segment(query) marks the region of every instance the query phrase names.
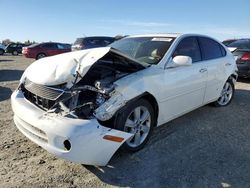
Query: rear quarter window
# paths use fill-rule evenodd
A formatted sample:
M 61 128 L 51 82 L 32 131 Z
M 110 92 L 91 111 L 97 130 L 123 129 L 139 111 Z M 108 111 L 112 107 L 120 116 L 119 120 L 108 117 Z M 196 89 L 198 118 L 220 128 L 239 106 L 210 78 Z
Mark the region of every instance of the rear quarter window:
M 205 60 L 215 59 L 217 58 L 224 57 L 226 54 L 226 52 L 222 45 L 221 45 L 217 42 L 216 41 L 209 38 L 203 37 L 199 37 L 199 42 L 202 54 L 202 59 Z

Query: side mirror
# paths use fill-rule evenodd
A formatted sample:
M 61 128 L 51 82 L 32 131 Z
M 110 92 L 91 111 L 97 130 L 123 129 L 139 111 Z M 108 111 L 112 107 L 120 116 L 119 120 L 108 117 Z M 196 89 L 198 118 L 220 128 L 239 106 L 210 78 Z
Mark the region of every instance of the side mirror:
M 184 66 L 188 66 L 192 65 L 192 58 L 188 56 L 184 56 L 178 55 L 180 56 L 175 56 L 172 60 L 167 67 L 171 68 L 175 67 Z

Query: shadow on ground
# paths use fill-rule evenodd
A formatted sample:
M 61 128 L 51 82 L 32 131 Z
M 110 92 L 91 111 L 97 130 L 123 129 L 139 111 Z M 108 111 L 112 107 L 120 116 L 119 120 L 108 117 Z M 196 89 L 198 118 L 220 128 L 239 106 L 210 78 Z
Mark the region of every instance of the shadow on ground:
M 2 60 L 1 58 L 0 62 L 6 62 L 15 61 L 13 60 L 8 59 L 4 59 Z
M 237 82 L 250 83 L 250 78 L 239 78 L 238 77 Z
M 123 151 L 118 151 L 106 167 L 83 166 L 93 173 L 102 181 L 110 185 L 132 187 L 225 187 L 250 187 L 250 143 L 249 139 L 250 131 L 250 107 L 249 103 L 250 99 L 250 91 L 238 89 L 235 94 L 235 98 L 229 106 L 222 108 L 217 108 L 209 106 L 205 106 L 172 121 L 156 129 L 152 135 L 149 142 L 144 149 L 136 153 L 130 154 Z M 233 113 L 237 111 L 237 114 Z
M 0 82 L 5 81 L 11 81 L 20 80 L 21 77 L 23 73 L 23 70 L 10 70 L 6 69 L 8 70 L 0 70 Z
M 9 99 L 12 93 L 11 89 L 10 88 L 2 87 L 0 85 L 0 102 L 5 100 Z

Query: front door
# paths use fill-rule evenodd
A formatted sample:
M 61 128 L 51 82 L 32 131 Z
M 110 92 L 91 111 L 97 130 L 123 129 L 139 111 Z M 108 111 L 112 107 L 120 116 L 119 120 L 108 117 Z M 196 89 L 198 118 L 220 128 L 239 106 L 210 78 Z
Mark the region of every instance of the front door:
M 168 68 L 161 74 L 162 88 L 158 91 L 161 91 L 160 96 L 160 112 L 162 117 L 164 117 L 164 121 L 168 121 L 202 105 L 205 93 L 207 76 L 208 76 L 207 68 L 202 62 L 200 49 L 196 37 L 187 37 L 182 40 L 178 45 L 174 52 L 172 57 L 179 55 L 183 55 L 191 57 L 193 62 L 191 66 L 183 66 L 172 68 Z

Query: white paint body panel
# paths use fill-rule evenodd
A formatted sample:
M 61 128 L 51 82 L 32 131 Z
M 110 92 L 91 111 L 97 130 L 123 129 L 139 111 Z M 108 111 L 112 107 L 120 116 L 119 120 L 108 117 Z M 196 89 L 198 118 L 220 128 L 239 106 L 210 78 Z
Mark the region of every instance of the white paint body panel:
M 81 76 L 84 76 L 90 68 L 95 62 L 101 58 L 110 51 L 110 47 L 104 47 L 100 48 L 97 48 L 78 51 L 67 53 L 62 54 L 48 57 L 37 60 L 36 62 L 32 64 L 26 69 L 25 74 L 32 82 L 43 85 L 57 85 L 62 83 L 66 83 L 71 84 L 74 79 L 73 75 L 74 75 L 77 70 Z
M 193 64 L 189 66 L 183 66 L 171 68 L 166 68 L 171 59 L 171 55 L 179 42 L 185 37 L 194 35 L 174 35 L 156 35 L 159 36 L 173 36 L 177 37 L 167 52 L 158 64 L 131 74 L 116 81 L 116 91 L 121 94 L 124 104 L 132 99 L 146 92 L 151 94 L 156 100 L 158 105 L 159 111 L 157 122 L 157 126 L 161 125 L 179 116 L 208 103 L 217 100 L 225 82 L 237 70 L 234 58 L 228 49 L 225 57 Z M 106 165 L 114 153 L 123 143 L 114 142 L 102 139 L 104 135 L 110 135 L 122 137 L 127 141 L 132 135 L 124 132 L 104 127 L 99 124 L 97 120 L 92 120 L 72 119 L 53 114 L 46 113 L 25 99 L 21 91 L 17 90 L 11 95 L 12 106 L 15 116 L 15 122 L 20 131 L 33 141 L 50 152 L 58 156 L 68 160 L 85 164 L 98 165 Z M 72 75 L 77 70 L 83 76 L 95 62 L 109 52 L 111 48 L 107 47 L 68 53 L 42 59 L 34 63 L 25 71 L 24 76 L 28 78 L 35 83 L 45 85 L 54 85 L 67 82 L 69 87 L 74 78 Z M 23 127 L 40 129 L 47 134 L 48 143 L 45 143 L 38 139 Z M 68 138 L 72 143 L 72 147 L 70 151 L 63 150 L 62 141 Z
M 123 143 L 126 140 L 132 136 L 131 134 L 108 128 L 101 126 L 95 119 L 91 120 L 84 120 L 68 118 L 60 116 L 56 116 L 53 114 L 46 113 L 25 99 L 22 93 L 17 89 L 12 95 L 11 99 L 12 103 L 12 108 L 15 114 L 14 119 L 16 125 L 21 132 L 31 140 L 53 154 L 64 159 L 83 164 L 96 165 L 102 166 L 106 165 L 115 152 Z M 115 142 L 103 139 L 104 135 L 111 135 L 125 138 L 123 142 Z M 70 140 L 72 148 L 69 151 L 64 150 L 63 141 L 65 140 Z M 46 133 L 46 138 L 49 142 L 46 142 L 39 138 L 39 133 L 36 129 L 41 130 Z M 35 131 L 32 127 L 36 127 Z

